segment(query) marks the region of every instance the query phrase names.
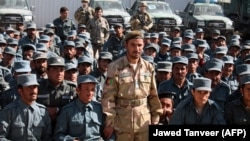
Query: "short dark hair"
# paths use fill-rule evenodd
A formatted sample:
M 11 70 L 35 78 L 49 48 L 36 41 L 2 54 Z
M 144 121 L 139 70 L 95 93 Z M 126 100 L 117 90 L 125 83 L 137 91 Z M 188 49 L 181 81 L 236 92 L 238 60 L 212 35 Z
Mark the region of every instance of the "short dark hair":
M 60 13 L 62 13 L 66 11 L 68 11 L 70 10 L 66 7 L 61 7 L 60 9 Z
M 96 12 L 100 10 L 102 11 L 104 10 L 100 7 L 96 7 L 95 9 L 95 13 Z

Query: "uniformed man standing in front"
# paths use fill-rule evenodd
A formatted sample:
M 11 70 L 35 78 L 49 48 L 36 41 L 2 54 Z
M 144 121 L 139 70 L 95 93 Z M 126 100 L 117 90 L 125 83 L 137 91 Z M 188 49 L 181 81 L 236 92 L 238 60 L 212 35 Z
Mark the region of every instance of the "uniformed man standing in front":
M 19 141 L 48 141 L 52 140 L 51 126 L 51 122 L 48 111 L 44 105 L 39 104 L 36 102 L 38 91 L 38 85 L 37 80 L 35 74 L 22 74 L 17 77 L 18 91 L 21 98 L 13 102 L 8 105 L 1 111 L 0 116 L 0 141 L 5 140 L 4 141 L 8 140 Z
M 90 20 L 87 24 L 87 31 L 90 33 L 92 41 L 94 56 L 96 58 L 100 57 L 99 56 L 100 51 L 102 51 L 103 45 L 109 38 L 110 33 L 109 32 L 109 25 L 108 21 L 104 18 L 102 17 L 103 11 L 104 10 L 100 7 L 96 7 L 95 9 L 95 13 L 94 18 L 90 19 Z
M 72 30 L 76 30 L 75 24 L 73 20 L 74 19 L 72 19 L 68 17 L 69 13 L 69 9 L 66 7 L 61 7 L 60 10 L 60 17 L 55 19 L 53 22 L 53 23 L 56 27 L 55 34 L 59 36 L 63 43 L 66 38 L 68 34 L 68 32 Z
M 73 102 L 69 104 L 66 105 L 62 110 L 58 118 L 55 130 L 54 139 L 57 141 L 85 141 L 98 141 L 102 138 L 101 137 L 103 130 L 104 122 L 103 124 L 104 115 L 103 117 L 102 107 L 100 103 L 92 100 L 94 96 L 96 91 L 95 90 L 96 84 L 98 83 L 94 77 L 90 75 L 80 75 L 77 81 L 78 86 L 77 87 L 78 99 Z
M 89 0 L 81 0 L 82 4 L 82 6 L 77 9 L 74 14 L 74 17 L 77 22 L 78 22 L 78 26 L 80 24 L 85 24 L 85 26 L 92 17 L 93 19 L 94 13 L 95 12 L 93 8 L 88 5 L 89 4 Z
M 109 65 L 107 74 L 107 78 L 106 82 L 104 86 L 104 91 L 102 97 L 102 103 L 104 114 L 106 114 L 106 117 L 104 133 L 105 137 L 110 137 L 115 129 L 115 131 L 117 141 L 148 141 L 148 125 L 153 124 L 158 124 L 160 115 L 162 114 L 162 110 L 157 91 L 155 79 L 155 74 L 154 67 L 148 62 L 141 58 L 141 53 L 142 55 L 144 45 L 142 32 L 138 31 L 130 31 L 125 38 L 125 47 L 127 50 L 126 56 L 120 58 Z
M 54 127 L 55 121 L 60 108 L 64 106 L 75 99 L 76 98 L 76 94 L 75 89 L 76 88 L 75 84 L 69 81 L 64 80 L 65 68 L 65 63 L 63 58 L 61 57 L 52 57 L 47 59 L 47 71 L 48 79 L 45 79 L 39 82 L 40 84 L 39 88 L 39 92 L 37 100 L 37 102 L 42 104 L 46 106 L 48 109 L 52 122 L 52 128 Z
M 140 5 L 138 13 L 137 13 L 131 17 L 130 22 L 132 31 L 133 30 L 143 30 L 147 32 L 148 31 L 153 27 L 153 21 L 149 14 L 146 12 L 147 4 L 148 3 L 142 2 L 141 1 Z

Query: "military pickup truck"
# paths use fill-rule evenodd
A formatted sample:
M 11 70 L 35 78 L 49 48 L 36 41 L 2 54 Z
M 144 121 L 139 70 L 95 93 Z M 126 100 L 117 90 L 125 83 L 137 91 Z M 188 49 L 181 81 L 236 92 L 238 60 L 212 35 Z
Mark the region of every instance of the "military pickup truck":
M 3 29 L 9 26 L 12 26 L 14 29 L 17 23 L 24 23 L 33 21 L 33 17 L 32 10 L 34 10 L 34 7 L 30 7 L 29 2 L 28 0 L 0 0 L 0 28 Z
M 216 29 L 220 30 L 221 34 L 228 36 L 233 35 L 234 31 L 233 21 L 224 15 L 222 7 L 215 2 L 212 2 L 212 3 L 208 0 L 205 1 L 207 2 L 189 2 L 184 10 L 185 11 L 179 12 L 180 17 L 182 17 L 184 26 L 184 29 L 192 29 L 195 31 L 196 28 L 202 28 L 205 32 L 205 37 L 208 38 L 211 34 L 211 30 Z
M 131 16 L 135 14 L 139 8 L 139 5 L 141 1 L 145 2 L 147 5 L 147 11 L 153 20 L 153 27 L 151 28 L 151 32 L 155 32 L 164 31 L 167 33 L 170 33 L 171 29 L 176 26 L 181 27 L 183 26 L 181 17 L 175 14 L 172 10 L 169 4 L 165 2 L 161 1 L 153 0 L 136 0 L 130 9 L 127 9 L 129 13 Z
M 110 28 L 117 23 L 119 23 L 123 25 L 125 27 L 130 25 L 129 23 L 130 17 L 129 13 L 126 11 L 123 5 L 121 0 L 91 0 L 89 5 L 93 8 L 100 7 L 102 7 L 103 11 L 103 17 L 108 21 Z

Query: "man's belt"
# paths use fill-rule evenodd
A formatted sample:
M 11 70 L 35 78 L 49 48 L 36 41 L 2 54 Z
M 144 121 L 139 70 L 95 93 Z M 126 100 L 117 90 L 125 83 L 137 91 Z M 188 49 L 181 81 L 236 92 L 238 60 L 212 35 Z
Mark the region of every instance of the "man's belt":
M 130 106 L 134 107 L 144 105 L 142 104 L 147 104 L 147 98 L 142 98 L 144 99 L 138 99 L 130 100 L 118 99 L 116 102 L 117 105 L 122 106 Z

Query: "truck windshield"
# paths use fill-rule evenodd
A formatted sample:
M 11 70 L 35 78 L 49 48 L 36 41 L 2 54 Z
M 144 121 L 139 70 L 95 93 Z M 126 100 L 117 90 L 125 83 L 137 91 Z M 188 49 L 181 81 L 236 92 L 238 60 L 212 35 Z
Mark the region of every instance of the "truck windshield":
M 156 3 L 151 2 L 147 2 L 148 7 L 147 10 L 148 13 L 167 13 L 172 14 L 173 13 L 169 5 L 168 4 L 158 3 L 154 2 Z
M 106 11 L 104 10 L 113 11 L 125 11 L 121 3 L 117 1 L 95 1 L 94 4 L 93 8 L 94 7 L 102 7 L 103 10 Z
M 217 16 L 215 15 L 220 16 L 224 16 L 223 12 L 220 6 L 212 5 L 199 5 L 201 6 L 196 6 L 194 9 L 194 15 L 208 15 Z
M 27 4 L 25 0 L 0 0 L 0 7 L 3 8 L 13 8 L 24 9 L 28 9 L 28 8 Z

